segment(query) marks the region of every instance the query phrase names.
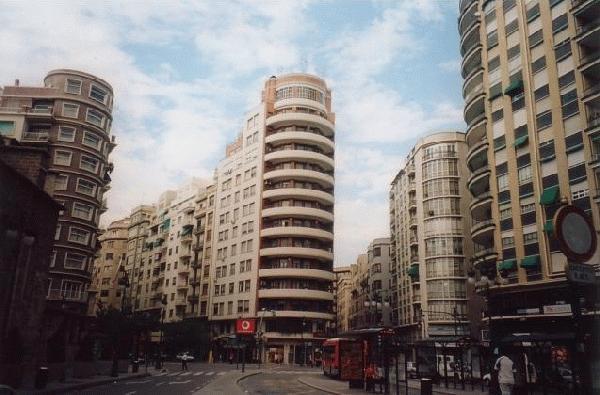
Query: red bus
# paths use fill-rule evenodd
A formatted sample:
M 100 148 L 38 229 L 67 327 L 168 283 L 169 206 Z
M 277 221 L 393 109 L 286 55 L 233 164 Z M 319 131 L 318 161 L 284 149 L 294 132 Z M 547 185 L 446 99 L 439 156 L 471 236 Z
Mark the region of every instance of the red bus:
M 363 372 L 363 342 L 352 338 L 333 338 L 325 340 L 322 347 L 323 351 L 322 361 L 323 367 L 323 371 L 326 376 L 337 378 L 343 380 L 362 380 Z

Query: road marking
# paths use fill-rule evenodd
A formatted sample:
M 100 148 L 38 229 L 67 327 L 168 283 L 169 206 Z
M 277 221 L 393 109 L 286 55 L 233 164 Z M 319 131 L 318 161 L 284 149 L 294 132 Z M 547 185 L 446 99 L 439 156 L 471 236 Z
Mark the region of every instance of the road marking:
M 228 372 L 220 372 L 216 374 L 218 375 L 222 376 L 220 375 L 224 375 Z
M 125 395 L 132 395 L 136 393 L 136 391 L 133 391 L 125 393 Z
M 156 376 L 165 376 L 169 374 L 168 372 L 161 372 L 161 373 Z
M 167 382 L 160 382 L 155 385 L 158 386 L 165 384 Z
M 198 371 L 200 372 L 196 372 L 195 371 L 194 376 L 198 376 L 204 373 L 202 372 L 204 371 Z
M 184 381 L 176 381 L 170 382 L 167 384 L 186 384 L 191 382 L 191 380 L 186 380 Z
M 212 372 L 207 372 L 206 375 L 209 376 L 214 374 L 215 372 L 210 371 Z
M 176 372 L 168 374 L 168 376 L 176 376 L 180 374 L 180 372 Z
M 192 374 L 192 372 L 184 372 L 183 374 L 182 372 L 180 376 L 187 376 Z
M 139 381 L 127 381 L 124 383 L 128 385 L 135 384 L 144 384 L 152 381 L 150 378 L 149 380 Z

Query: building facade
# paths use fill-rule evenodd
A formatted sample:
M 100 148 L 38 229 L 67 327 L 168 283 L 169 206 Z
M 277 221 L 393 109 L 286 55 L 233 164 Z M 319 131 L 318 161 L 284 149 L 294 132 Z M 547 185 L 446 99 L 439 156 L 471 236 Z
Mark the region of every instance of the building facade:
M 467 290 L 467 270 L 472 250 L 470 238 L 464 236 L 464 231 L 472 228 L 468 209 L 470 201 L 467 196 L 466 184 L 469 172 L 466 166 L 467 148 L 464 134 L 459 132 L 439 132 L 420 139 L 410 152 L 403 167 L 393 180 L 390 191 L 390 243 L 392 267 L 392 322 L 396 323 L 400 334 L 407 341 L 462 335 L 468 332 L 468 323 L 466 319 L 468 299 Z
M 336 333 L 339 334 L 349 331 L 349 315 L 351 291 L 351 273 L 352 275 L 351 266 L 342 266 L 338 267 L 334 267 L 335 278 L 334 287 L 334 295 L 336 322 Z
M 89 307 L 93 308 L 90 314 L 95 315 L 100 305 L 104 307 L 112 307 L 116 309 L 121 309 L 123 296 L 121 288 L 118 283 L 118 274 L 122 267 L 124 271 L 128 245 L 128 238 L 130 222 L 129 218 L 119 220 L 113 221 L 103 232 L 98 238 L 100 249 L 94 262 L 92 282 L 89 290 L 93 289 L 97 292 L 95 303 Z
M 565 278 L 566 256 L 560 252 L 552 224 L 554 214 L 565 203 L 584 209 L 598 229 L 599 212 L 597 202 L 600 123 L 599 57 L 600 35 L 599 23 L 600 3 L 591 0 L 513 1 L 461 1 L 459 23 L 461 42 L 463 93 L 465 100 L 464 118 L 467 124 L 468 164 L 470 170 L 471 212 L 474 222 L 471 233 L 475 246 L 475 263 L 480 291 L 488 300 L 491 342 L 500 343 L 514 334 L 536 332 L 541 339 L 551 339 L 552 346 L 569 349 L 568 365 L 580 358 L 585 366 L 597 366 L 598 355 L 589 361 L 590 354 L 580 351 L 599 349 L 591 343 L 572 346 L 574 314 L 569 301 L 578 297 L 588 311 L 595 309 L 593 291 L 583 286 L 573 292 Z M 587 333 L 592 333 L 593 314 L 577 323 Z M 590 376 L 583 369 L 580 376 L 588 385 Z M 597 252 L 588 263 L 597 264 Z
M 391 287 L 390 256 L 390 238 L 377 238 L 372 241 L 368 247 L 367 253 L 369 270 L 368 283 L 369 301 L 371 305 L 367 309 L 369 313 L 369 322 L 372 327 L 381 326 L 389 327 L 391 323 L 391 300 L 392 296 Z

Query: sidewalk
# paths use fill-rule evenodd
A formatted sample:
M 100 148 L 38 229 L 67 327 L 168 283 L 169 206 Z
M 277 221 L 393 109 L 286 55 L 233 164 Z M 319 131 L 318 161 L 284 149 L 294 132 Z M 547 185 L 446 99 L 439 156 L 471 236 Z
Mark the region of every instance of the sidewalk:
M 261 373 L 261 371 L 253 369 L 249 370 L 246 369 L 245 373 L 241 373 L 240 371 L 230 371 L 226 374 L 215 379 L 208 383 L 205 387 L 194 393 L 194 395 L 201 395 L 205 394 L 216 395 L 243 395 L 245 393 L 238 383 L 243 379 Z
M 83 379 L 73 379 L 63 382 L 50 382 L 44 390 L 18 390 L 16 394 L 42 394 L 46 395 L 53 394 L 59 394 L 71 391 L 84 389 L 109 383 L 147 377 L 151 375 L 150 371 L 147 373 L 143 372 L 137 373 L 120 373 L 118 377 L 102 376 L 99 375 Z
M 348 382 L 331 379 L 324 376 L 304 376 L 297 379 L 299 382 L 312 388 L 332 394 L 341 395 L 372 394 L 374 392 L 367 392 L 361 389 L 349 389 Z M 480 387 L 471 391 L 469 386 L 464 390 L 435 386 L 434 384 L 433 391 L 434 394 L 445 395 L 487 395 L 487 391 L 481 391 Z M 419 394 L 420 390 L 420 383 L 416 380 L 409 380 L 408 385 L 409 393 L 414 394 Z M 400 382 L 400 393 L 405 394 L 405 384 Z M 395 393 L 395 384 L 390 383 L 390 393 Z

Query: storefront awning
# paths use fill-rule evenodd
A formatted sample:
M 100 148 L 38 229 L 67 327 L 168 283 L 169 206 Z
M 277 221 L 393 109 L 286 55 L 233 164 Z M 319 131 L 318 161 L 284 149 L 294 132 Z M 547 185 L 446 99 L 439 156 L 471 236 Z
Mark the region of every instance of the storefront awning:
M 528 140 L 528 135 L 524 135 L 516 139 L 513 145 L 516 149 L 517 148 L 525 144 Z
M 523 91 L 523 81 L 521 80 L 518 80 L 511 82 L 504 91 L 505 96 L 506 95 L 513 96 Z
M 534 269 L 539 267 L 540 265 L 540 256 L 538 255 L 532 255 L 524 257 L 521 261 L 521 262 L 520 266 L 525 269 Z
M 516 259 L 510 259 L 502 261 L 498 264 L 498 270 L 502 270 L 509 271 L 516 270 Z
M 418 277 L 419 273 L 419 268 L 418 264 L 412 264 L 408 270 L 407 269 L 407 274 L 412 277 Z
M 545 205 L 551 205 L 557 202 L 559 197 L 559 187 L 560 186 L 557 185 L 550 187 L 543 190 L 540 200 L 540 204 Z

